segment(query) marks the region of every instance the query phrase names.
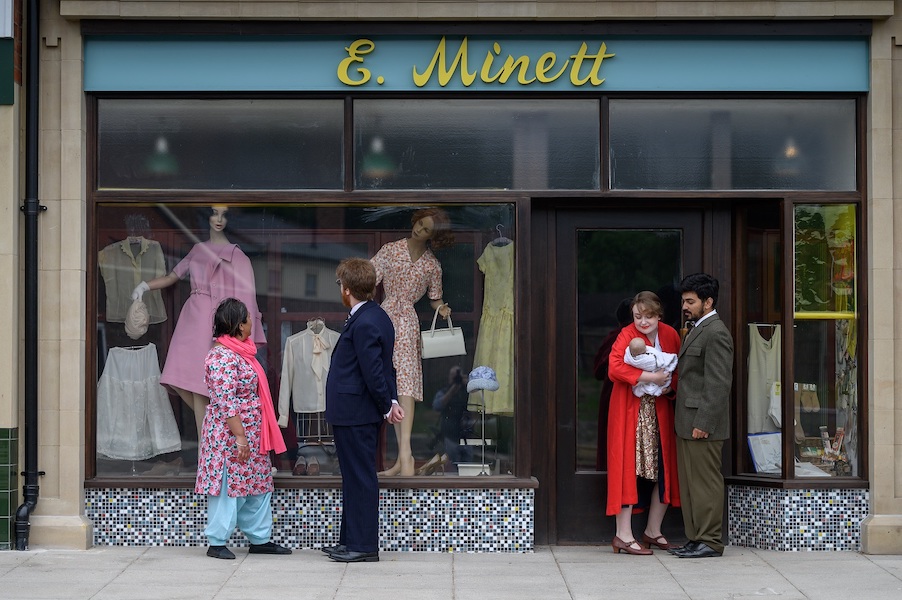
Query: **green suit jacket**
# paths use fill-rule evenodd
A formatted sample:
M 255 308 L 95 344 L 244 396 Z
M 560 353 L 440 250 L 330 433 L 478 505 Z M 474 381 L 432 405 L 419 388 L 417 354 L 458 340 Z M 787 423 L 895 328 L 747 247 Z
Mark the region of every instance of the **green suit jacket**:
M 678 366 L 679 380 L 676 399 L 675 416 L 675 427 L 677 435 L 684 439 L 692 439 L 692 430 L 697 428 L 708 433 L 710 440 L 721 440 L 729 438 L 730 428 L 729 406 L 732 381 L 733 357 L 733 342 L 731 334 L 718 315 L 714 314 L 689 331 L 680 349 Z

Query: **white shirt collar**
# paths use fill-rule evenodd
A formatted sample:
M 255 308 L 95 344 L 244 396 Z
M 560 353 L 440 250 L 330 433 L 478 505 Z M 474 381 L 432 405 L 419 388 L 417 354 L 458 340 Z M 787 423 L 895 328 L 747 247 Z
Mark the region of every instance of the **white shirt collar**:
M 710 317 L 716 314 L 717 314 L 716 308 L 710 312 L 700 318 L 696 321 L 694 326 L 696 327 L 705 320 Z

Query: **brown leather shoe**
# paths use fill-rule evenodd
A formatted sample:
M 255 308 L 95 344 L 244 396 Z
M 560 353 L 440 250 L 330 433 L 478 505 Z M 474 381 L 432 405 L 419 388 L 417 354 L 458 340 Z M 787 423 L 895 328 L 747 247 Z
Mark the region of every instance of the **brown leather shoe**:
M 663 550 L 668 550 L 674 547 L 674 545 L 662 540 L 667 540 L 663 535 L 653 538 L 643 533 L 642 542 L 649 548 L 654 545 Z
M 292 470 L 292 474 L 296 476 L 302 476 L 307 474 L 307 464 L 305 456 L 299 456 Z
M 306 474 L 310 476 L 316 476 L 320 474 L 320 466 L 318 461 L 315 457 L 311 457 L 307 464 Z
M 612 541 L 612 547 L 614 552 L 619 554 L 621 550 L 634 555 L 652 555 L 654 551 L 643 547 L 635 540 L 627 542 L 622 541 L 619 537 L 615 536 Z M 635 545 L 640 547 L 638 549 L 631 546 Z

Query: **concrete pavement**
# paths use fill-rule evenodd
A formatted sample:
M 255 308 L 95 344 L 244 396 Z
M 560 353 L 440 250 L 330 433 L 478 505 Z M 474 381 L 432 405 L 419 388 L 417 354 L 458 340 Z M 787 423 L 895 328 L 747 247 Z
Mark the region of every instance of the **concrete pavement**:
M 787 553 L 728 547 L 723 558 L 684 560 L 660 551 L 649 557 L 613 554 L 610 547 L 553 547 L 541 547 L 529 554 L 381 553 L 379 563 L 340 564 L 331 561 L 319 550 L 296 550 L 292 556 L 249 556 L 246 548 L 236 548 L 234 562 L 205 557 L 205 547 L 100 547 L 85 551 L 57 550 L 1 551 L 0 561 L 0 598 L 8 599 L 237 600 L 287 598 L 309 600 L 356 599 L 377 600 L 434 599 L 439 600 L 574 599 L 635 600 L 726 599 L 747 598 L 877 600 L 902 599 L 902 556 L 871 556 L 848 552 Z

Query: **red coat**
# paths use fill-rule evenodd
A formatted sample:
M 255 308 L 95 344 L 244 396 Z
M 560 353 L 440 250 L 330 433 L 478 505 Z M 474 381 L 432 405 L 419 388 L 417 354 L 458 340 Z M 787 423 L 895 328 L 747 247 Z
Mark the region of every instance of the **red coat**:
M 652 347 L 651 341 L 637 330 L 633 323 L 623 328 L 613 346 L 609 361 L 608 376 L 614 383 L 609 409 L 608 420 L 607 462 L 608 472 L 606 514 L 610 516 L 618 514 L 624 505 L 635 505 L 638 501 L 636 466 L 635 462 L 636 432 L 640 399 L 633 394 L 632 387 L 637 383 L 642 371 L 625 363 L 623 357 L 631 339 L 639 337 Z M 677 475 L 676 442 L 674 423 L 674 396 L 659 396 L 656 401 L 656 411 L 660 433 L 664 473 L 663 503 L 680 506 Z M 661 322 L 658 327 L 658 335 L 662 352 L 679 353 L 680 339 L 677 330 Z M 678 373 L 674 372 L 670 387 L 675 390 Z

